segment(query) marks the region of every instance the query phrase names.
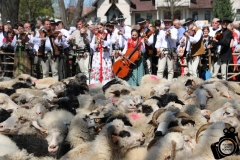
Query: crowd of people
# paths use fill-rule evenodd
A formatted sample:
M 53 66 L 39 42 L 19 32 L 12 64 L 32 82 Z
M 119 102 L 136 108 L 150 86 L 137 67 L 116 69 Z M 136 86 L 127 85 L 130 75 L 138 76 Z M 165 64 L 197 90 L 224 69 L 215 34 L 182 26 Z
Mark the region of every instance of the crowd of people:
M 183 24 L 176 18 L 173 22 L 171 19 L 155 20 L 154 24 L 151 24 L 148 19 L 139 18 L 136 25 L 131 27 L 125 24 L 125 18 L 122 14 L 115 19 L 113 19 L 108 22 L 101 22 L 97 24 L 87 24 L 84 18 L 79 18 L 76 23 L 77 25 L 69 30 L 65 29 L 61 20 L 57 21 L 46 19 L 36 21 L 35 29 L 31 29 L 31 24 L 27 22 L 23 24 L 18 22 L 12 26 L 8 23 L 3 25 L 0 21 L 0 48 L 5 52 L 15 52 L 13 69 L 5 63 L 1 65 L 2 72 L 2 76 L 15 77 L 21 73 L 32 74 L 33 72 L 32 65 L 36 64 L 36 69 L 39 74 L 41 69 L 43 78 L 49 77 L 49 71 L 56 79 L 61 80 L 70 76 L 70 63 L 68 58 L 71 53 L 75 59 L 73 63 L 77 64 L 81 73 L 87 77 L 89 84 L 96 83 L 100 83 L 105 84 L 115 77 L 119 77 L 125 80 L 132 86 L 139 86 L 141 77 L 147 74 L 154 74 L 161 78 L 165 77 L 170 81 L 175 77 L 181 75 L 185 75 L 207 79 L 206 73 L 210 73 L 211 77 L 217 77 L 221 67 L 221 78 L 227 80 L 229 62 L 237 63 L 239 58 L 231 53 L 240 52 L 240 39 L 239 24 L 226 18 L 213 18 L 211 26 L 205 25 L 201 27 L 196 26 L 194 19 L 187 18 Z M 1 57 L 1 62 L 12 62 L 13 59 L 7 55 Z M 209 62 L 208 50 L 212 52 L 212 57 Z M 237 65 L 232 71 L 238 71 Z M 132 62 L 132 58 L 137 55 L 136 59 Z M 14 69 L 13 73 L 7 71 Z M 237 76 L 232 78 L 237 81 Z M 38 79 L 41 76 L 37 75 Z

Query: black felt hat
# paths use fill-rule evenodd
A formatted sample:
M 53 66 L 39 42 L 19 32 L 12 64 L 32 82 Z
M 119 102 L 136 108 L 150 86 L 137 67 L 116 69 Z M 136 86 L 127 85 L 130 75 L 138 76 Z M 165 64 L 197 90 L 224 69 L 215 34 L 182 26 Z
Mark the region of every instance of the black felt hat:
M 184 21 L 186 22 L 183 24 L 183 26 L 187 26 L 185 25 L 190 22 L 194 22 L 194 20 L 192 18 L 188 18 Z
M 121 20 L 125 20 L 126 18 L 125 19 L 123 15 L 119 15 L 117 18 L 117 21 Z
M 224 21 L 228 23 L 230 23 L 234 22 L 225 17 L 221 18 L 218 22 L 223 23 L 221 22 L 225 22 Z
M 147 21 L 145 19 L 141 18 L 139 18 L 137 22 L 139 24 L 145 23 Z
M 51 25 L 52 24 L 56 24 L 55 25 L 57 24 L 54 20 L 50 20 Z

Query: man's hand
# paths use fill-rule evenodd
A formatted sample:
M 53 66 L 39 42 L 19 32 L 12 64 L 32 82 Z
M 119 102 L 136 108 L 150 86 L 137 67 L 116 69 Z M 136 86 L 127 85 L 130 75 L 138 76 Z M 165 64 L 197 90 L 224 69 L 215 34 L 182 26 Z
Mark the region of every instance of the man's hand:
M 217 42 L 219 41 L 215 38 L 213 38 L 214 43 L 215 42 Z
M 46 38 L 41 38 L 42 41 L 46 41 L 48 39 Z
M 73 46 L 73 50 L 76 50 L 76 46 Z
M 21 43 L 22 40 L 19 39 L 15 41 L 18 43 Z

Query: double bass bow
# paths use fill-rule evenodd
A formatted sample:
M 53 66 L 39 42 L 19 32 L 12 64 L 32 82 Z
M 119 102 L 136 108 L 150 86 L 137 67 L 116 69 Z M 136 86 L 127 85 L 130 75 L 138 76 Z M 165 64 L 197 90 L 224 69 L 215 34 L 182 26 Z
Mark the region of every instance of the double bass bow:
M 131 66 L 132 64 L 135 65 L 135 62 L 141 57 L 141 53 L 136 49 L 142 44 L 142 42 L 138 43 L 137 41 L 138 44 L 134 47 L 136 48 L 130 48 L 126 51 L 125 55 L 122 56 L 122 59 L 117 60 L 113 65 L 112 69 L 114 74 L 118 77 L 120 78 L 124 78 L 127 77 L 131 70 Z

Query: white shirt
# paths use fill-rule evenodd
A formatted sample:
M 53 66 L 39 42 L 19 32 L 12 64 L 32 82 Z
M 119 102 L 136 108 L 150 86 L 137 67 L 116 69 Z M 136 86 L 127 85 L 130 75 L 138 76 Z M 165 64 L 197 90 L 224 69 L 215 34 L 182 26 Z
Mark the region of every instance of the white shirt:
M 41 45 L 41 40 L 39 32 L 40 31 L 36 32 L 36 34 L 33 40 L 34 44 L 34 48 L 38 53 L 38 50 Z M 53 51 L 50 40 L 48 36 L 46 36 L 47 40 L 46 38 L 45 45 L 45 51 Z
M 4 36 L 2 31 L 0 34 L 0 48 L 3 44 L 3 42 Z
M 17 42 L 16 42 L 18 38 L 19 40 L 20 34 L 17 35 L 15 35 L 12 42 L 11 41 L 11 46 L 15 47 L 14 48 L 14 51 L 16 51 L 17 46 Z M 33 44 L 33 38 L 34 38 L 32 34 L 28 34 L 30 35 L 27 35 L 29 39 L 28 43 Z
M 187 46 L 186 51 L 191 51 L 191 44 L 195 44 L 196 43 L 200 40 L 203 35 L 203 33 L 201 29 L 199 29 L 194 36 L 190 36 L 189 35 L 188 42 L 186 42 L 186 37 L 185 36 L 183 37 L 185 42 L 186 43 L 187 43 Z M 196 27 L 192 28 L 195 29 L 195 28 Z
M 168 29 L 161 30 L 159 31 L 159 35 L 157 36 L 157 40 L 155 46 L 155 48 L 176 48 L 176 44 L 178 37 L 178 30 L 175 28 L 171 28 L 170 31 L 171 35 L 170 33 L 170 36 L 166 36 L 166 33 Z
M 110 43 L 111 45 L 110 34 L 107 35 L 107 40 L 104 40 L 102 43 L 102 47 L 109 47 Z M 92 51 L 96 51 L 95 44 L 97 43 L 95 42 L 96 38 L 95 35 L 94 35 L 90 44 L 90 47 L 94 50 Z
M 122 30 L 123 34 L 124 35 L 118 35 L 118 31 L 119 31 L 121 27 L 120 26 L 116 29 L 114 30 L 116 30 L 113 34 L 112 40 L 115 40 L 115 42 L 112 41 L 112 43 L 115 43 L 118 38 L 119 42 L 119 45 L 121 48 L 124 47 L 125 43 L 127 40 L 127 39 L 131 38 L 131 27 L 130 27 L 126 25 L 125 24 Z
M 220 30 L 220 28 L 219 28 L 215 30 L 214 31 L 212 27 L 209 27 L 210 32 L 209 33 L 208 35 L 211 37 L 214 37 L 216 32 Z

